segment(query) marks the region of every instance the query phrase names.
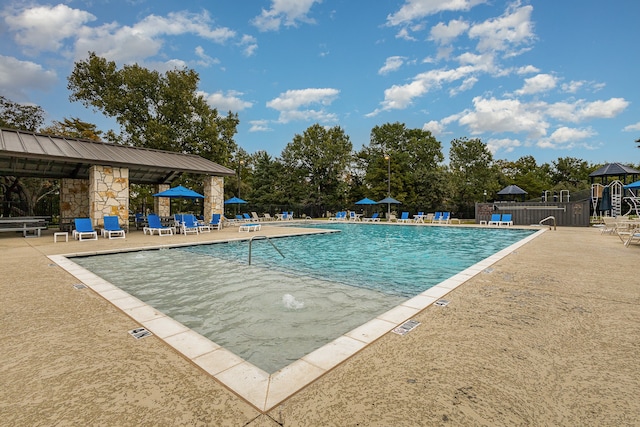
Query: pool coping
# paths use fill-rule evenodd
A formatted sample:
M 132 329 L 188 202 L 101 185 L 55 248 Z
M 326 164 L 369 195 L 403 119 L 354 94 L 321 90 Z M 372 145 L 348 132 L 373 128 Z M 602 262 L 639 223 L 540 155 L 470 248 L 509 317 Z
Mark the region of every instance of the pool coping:
M 158 245 L 147 247 L 85 252 L 48 256 L 48 258 L 145 328 L 214 378 L 220 383 L 263 413 L 268 411 L 342 363 L 366 347 L 405 322 L 496 262 L 501 260 L 528 242 L 544 233 L 547 229 L 541 229 L 469 267 L 317 349 L 271 375 L 243 359 L 91 272 L 78 265 L 69 259 L 74 257 L 179 247 L 244 240 L 249 240 L 248 237 L 192 243 Z M 315 230 L 276 236 L 285 237 L 332 232 L 336 230 Z

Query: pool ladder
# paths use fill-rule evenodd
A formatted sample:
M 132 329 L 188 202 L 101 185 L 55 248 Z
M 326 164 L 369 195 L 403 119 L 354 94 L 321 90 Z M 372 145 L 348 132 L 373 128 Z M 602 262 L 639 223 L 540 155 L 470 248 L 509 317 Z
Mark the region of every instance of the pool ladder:
M 251 265 L 252 255 L 252 246 L 253 240 L 261 240 L 266 239 L 271 245 L 282 257 L 283 258 L 285 258 L 284 254 L 275 246 L 267 236 L 254 236 L 249 239 L 249 247 L 248 264 Z
M 549 220 L 553 220 L 553 229 L 556 230 L 556 218 L 553 216 L 549 216 L 545 218 L 541 220 L 540 219 L 539 225 L 541 225 L 545 222 Z M 551 230 L 551 226 L 549 226 L 550 228 Z

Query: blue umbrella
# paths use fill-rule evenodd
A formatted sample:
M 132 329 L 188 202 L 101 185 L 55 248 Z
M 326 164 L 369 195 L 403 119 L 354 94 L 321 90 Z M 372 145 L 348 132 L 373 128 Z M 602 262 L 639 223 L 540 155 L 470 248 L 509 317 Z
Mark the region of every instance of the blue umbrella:
M 365 199 L 360 200 L 357 202 L 354 203 L 357 205 L 372 205 L 377 204 L 377 202 L 368 198 L 363 198 Z
M 640 181 L 636 181 L 634 182 L 626 185 L 625 184 L 623 188 L 628 189 L 635 189 L 640 188 Z
M 174 187 L 159 193 L 154 194 L 153 196 L 156 197 L 181 198 L 194 199 L 200 198 L 204 198 L 204 196 L 192 190 L 180 185 L 181 186 Z
M 249 203 L 244 200 L 237 197 L 232 197 L 234 198 L 229 199 L 224 202 L 226 204 L 242 204 Z

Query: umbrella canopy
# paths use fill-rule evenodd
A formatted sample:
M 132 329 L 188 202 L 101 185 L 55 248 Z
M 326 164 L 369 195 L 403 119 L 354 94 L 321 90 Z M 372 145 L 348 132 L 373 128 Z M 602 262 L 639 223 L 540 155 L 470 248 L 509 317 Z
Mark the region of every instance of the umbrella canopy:
M 636 189 L 640 188 L 640 181 L 636 181 L 634 182 L 626 185 L 625 184 L 623 188 L 628 189 Z
M 509 185 L 501 190 L 496 194 L 501 195 L 521 195 L 528 194 L 527 192 L 516 185 Z
M 391 197 L 386 197 L 386 198 L 376 203 L 380 204 L 402 204 L 399 201 Z
M 244 200 L 237 197 L 232 197 L 234 198 L 229 199 L 224 202 L 226 204 L 242 204 L 249 203 Z
M 195 199 L 200 198 L 204 198 L 204 196 L 192 190 L 180 185 L 181 186 L 174 187 L 159 193 L 152 195 L 155 197 L 182 198 Z
M 377 204 L 377 202 L 368 198 L 364 198 L 354 203 L 357 205 L 370 205 Z

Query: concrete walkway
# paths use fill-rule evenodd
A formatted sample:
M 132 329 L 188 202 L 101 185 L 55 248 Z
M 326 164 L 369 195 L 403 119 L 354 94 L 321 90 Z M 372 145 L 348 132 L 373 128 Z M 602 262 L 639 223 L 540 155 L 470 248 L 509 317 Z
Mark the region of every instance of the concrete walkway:
M 36 239 L 0 235 L 0 418 L 3 424 L 23 426 L 77 425 L 160 426 L 166 425 L 275 426 L 557 425 L 638 426 L 640 383 L 640 280 L 637 273 L 640 260 L 640 244 L 625 248 L 616 235 L 601 235 L 598 229 L 560 228 L 543 234 L 449 294 L 447 307 L 430 306 L 413 318 L 422 323 L 405 337 L 389 333 L 267 413 L 260 412 L 185 359 L 155 336 L 136 341 L 126 332 L 139 325 L 89 289 L 77 290 L 72 286 L 79 281 L 52 263 L 45 255 L 154 246 L 160 242 L 177 243 L 246 237 L 235 228 L 196 236 L 145 236 L 140 232 L 131 232 L 126 239 L 53 243 L 53 230 Z M 280 234 L 291 230 L 264 226 L 260 234 Z

